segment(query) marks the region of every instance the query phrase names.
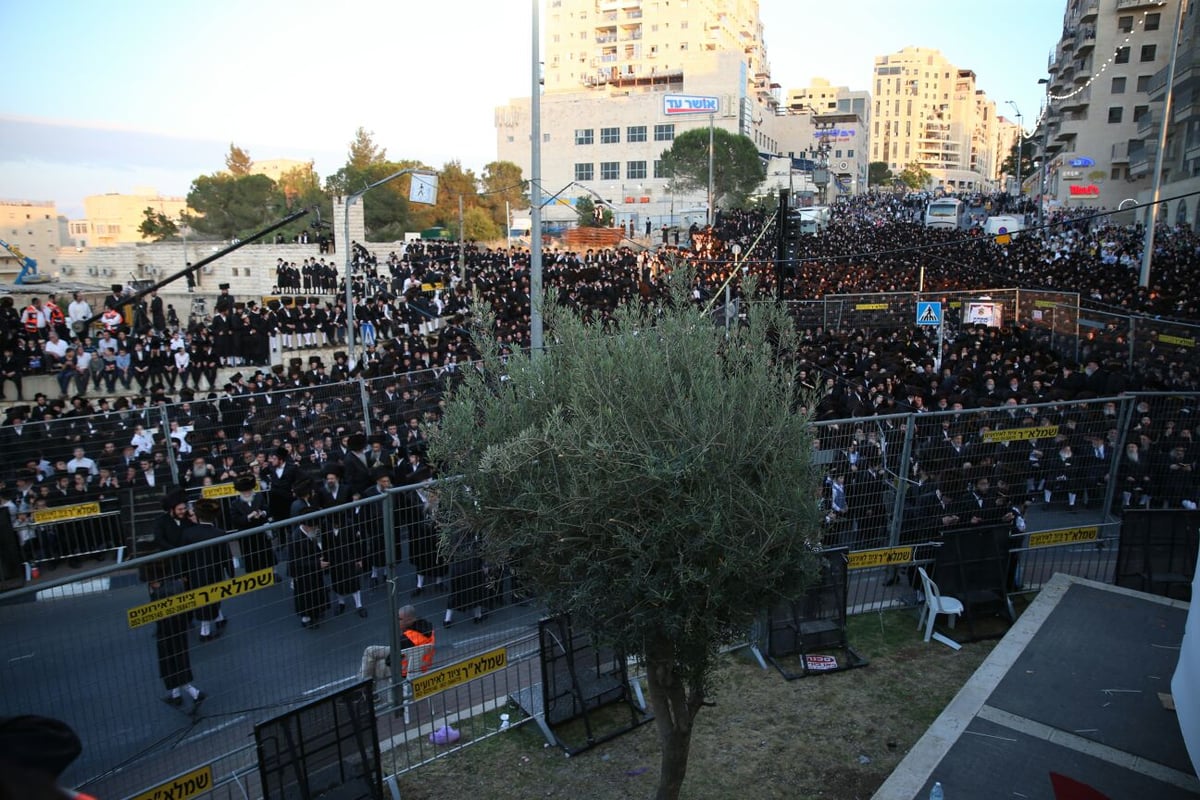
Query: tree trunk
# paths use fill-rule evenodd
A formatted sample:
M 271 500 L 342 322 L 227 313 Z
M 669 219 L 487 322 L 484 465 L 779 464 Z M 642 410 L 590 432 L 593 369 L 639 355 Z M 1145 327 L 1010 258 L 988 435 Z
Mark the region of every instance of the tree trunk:
M 651 705 L 654 712 L 661 750 L 660 777 L 655 800 L 678 800 L 686 774 L 693 720 L 705 697 L 700 687 L 691 687 L 690 693 L 676 667 L 674 645 L 664 636 L 658 636 L 647 643 L 647 678 Z

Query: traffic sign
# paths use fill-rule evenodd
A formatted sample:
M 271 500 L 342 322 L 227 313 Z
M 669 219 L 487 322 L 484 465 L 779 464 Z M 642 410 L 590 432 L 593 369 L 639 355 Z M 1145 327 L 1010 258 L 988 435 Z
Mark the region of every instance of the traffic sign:
M 917 303 L 916 320 L 916 325 L 936 326 L 942 324 L 942 306 L 941 302 L 920 301 Z

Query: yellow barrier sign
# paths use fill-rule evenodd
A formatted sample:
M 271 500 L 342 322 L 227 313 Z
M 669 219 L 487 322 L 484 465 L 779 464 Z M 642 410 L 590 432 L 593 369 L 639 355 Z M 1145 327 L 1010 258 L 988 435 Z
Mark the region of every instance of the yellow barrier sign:
M 853 552 L 849 553 L 847 568 L 852 570 L 870 567 L 886 566 L 911 563 L 913 559 L 913 547 L 909 546 L 878 549 Z
M 1025 427 L 987 431 L 982 438 L 983 442 L 987 443 L 1009 441 L 1020 441 L 1056 437 L 1059 431 L 1059 426 L 1055 425 L 1035 427 Z
M 127 610 L 128 628 L 135 628 L 178 614 L 268 587 L 275 583 L 275 573 L 272 567 L 227 580 L 190 590 L 139 606 Z
M 1036 300 L 1034 304 L 1036 308 L 1056 308 L 1061 304 L 1057 301 L 1043 300 Z
M 855 305 L 855 310 L 858 311 L 886 310 L 889 308 L 889 304 L 885 303 L 860 303 Z
M 99 515 L 101 511 L 100 502 L 90 502 L 72 505 L 56 507 L 38 510 L 33 512 L 33 521 L 40 524 L 82 519 Z
M 1035 548 L 1094 541 L 1098 540 L 1099 530 L 1098 526 L 1091 526 L 1053 530 L 1029 535 L 1029 548 Z
M 188 800 L 210 791 L 213 785 L 213 778 L 211 765 L 207 765 L 173 779 L 133 797 L 132 800 Z
M 1157 337 L 1159 342 L 1165 344 L 1169 344 L 1191 348 L 1195 347 L 1195 339 L 1161 334 Z
M 500 670 L 507 666 L 507 649 L 502 647 L 465 661 L 460 662 L 412 679 L 413 699 L 419 700 L 462 684 L 472 679 Z
M 201 488 L 200 496 L 205 499 L 217 499 L 235 496 L 240 493 L 236 491 L 232 482 L 215 484 Z M 255 492 L 263 491 L 261 486 L 256 485 Z

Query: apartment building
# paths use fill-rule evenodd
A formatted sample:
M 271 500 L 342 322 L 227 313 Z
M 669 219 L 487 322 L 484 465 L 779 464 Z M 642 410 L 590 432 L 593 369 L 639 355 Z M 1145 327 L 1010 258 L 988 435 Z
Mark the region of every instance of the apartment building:
M 915 163 L 932 175 L 932 187 L 952 192 L 990 190 L 996 188 L 999 166 L 1003 160 L 993 149 L 998 142 L 996 104 L 976 87 L 975 72 L 952 65 L 937 49 L 907 47 L 898 52 L 876 57 L 872 90 L 871 161 L 885 162 L 894 174 Z
M 713 126 L 750 137 L 765 156 L 800 151 L 812 143 L 800 136 L 800 126 L 778 114 L 780 85 L 772 81 L 757 0 L 549 0 L 544 17 L 544 91 L 540 101 L 542 193 L 557 200 L 546 206 L 544 216 L 549 221 L 575 219 L 571 205 L 580 195 L 593 195 L 612 205 L 617 222 L 631 223 L 641 232 L 648 221 L 654 229 L 664 222 L 688 222 L 706 202 L 705 193 L 673 194 L 660 157 L 678 135 L 692 128 Z M 530 99 L 518 97 L 495 111 L 498 158 L 514 162 L 530 174 Z M 684 114 L 667 100 L 681 96 L 716 98 L 712 113 Z
M 84 219 L 72 220 L 69 224 L 69 234 L 72 244 L 81 247 L 95 247 L 137 243 L 145 241 L 139 229 L 145 217 L 145 211 L 148 207 L 172 220 L 178 221 L 187 209 L 185 197 L 166 197 L 151 188 L 137 190 L 131 194 L 111 193 L 84 197 Z
M 826 78 L 813 78 L 809 86 L 789 89 L 786 94 L 784 113 L 792 114 L 812 113 L 813 143 L 803 151 L 803 157 L 816 160 L 827 165 L 830 171 L 830 180 L 840 194 L 857 194 L 867 191 L 870 158 L 871 94 L 864 90 L 853 90 L 845 86 L 833 86 Z
M 38 262 L 39 271 L 49 275 L 57 265 L 58 249 L 65 244 L 66 219 L 58 214 L 55 203 L 50 201 L 0 200 L 0 237 L 24 256 L 31 258 Z M 0 247 L 0 280 L 10 280 L 18 274 L 23 265 L 13 252 Z
M 1062 35 L 1048 59 L 1047 108 L 1037 129 L 1042 169 L 1030 191 L 1037 197 L 1044 182 L 1047 207 L 1083 205 L 1114 208 L 1148 190 L 1161 121 L 1161 97 L 1172 36 L 1171 26 L 1179 10 L 1180 0 L 1067 0 Z M 1159 89 L 1158 114 L 1152 89 Z

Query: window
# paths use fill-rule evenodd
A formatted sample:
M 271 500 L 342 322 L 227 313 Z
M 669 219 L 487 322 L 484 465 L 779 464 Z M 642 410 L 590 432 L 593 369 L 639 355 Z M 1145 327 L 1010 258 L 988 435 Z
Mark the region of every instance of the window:
M 1136 123 L 1141 122 L 1143 118 L 1149 113 L 1149 107 L 1144 105 L 1134 106 L 1133 113 L 1133 121 Z
M 1110 107 L 1108 110 L 1108 121 L 1110 124 L 1121 123 L 1123 115 L 1123 107 Z
M 638 161 L 629 161 L 626 165 L 626 179 L 645 179 L 647 175 L 647 163 L 643 160 Z
M 837 148 L 834 152 L 834 157 L 837 158 L 841 158 L 842 156 L 842 150 Z
M 1153 76 L 1151 75 L 1143 75 L 1137 77 L 1136 90 L 1139 92 L 1148 92 L 1150 83 Z
M 607 181 L 619 180 L 620 174 L 620 161 L 600 162 L 600 180 Z
M 653 163 L 653 177 L 657 179 L 661 179 L 669 177 L 666 173 L 666 170 L 664 161 L 660 159 L 656 159 Z
M 576 145 L 590 145 L 594 143 L 594 130 L 589 128 L 590 129 L 575 129 L 575 141 Z
M 1111 180 L 1117 180 L 1121 179 L 1122 175 L 1122 171 L 1121 167 L 1113 167 L 1111 171 Z
M 1133 26 L 1133 15 L 1123 15 L 1118 18 L 1118 30 L 1123 33 L 1131 33 Z
M 656 124 L 654 127 L 654 141 L 673 141 L 675 137 L 674 123 L 667 123 L 665 124 Z
M 614 144 L 620 142 L 620 131 L 619 127 L 604 127 L 600 129 L 600 140 L 602 144 Z
M 638 142 L 643 142 L 647 141 L 647 128 L 644 126 L 628 126 L 626 132 L 626 140 L 631 143 Z
M 1140 56 L 1140 62 L 1151 62 L 1155 60 L 1156 54 L 1156 44 L 1148 44 L 1141 47 Z
M 852 149 L 848 149 L 847 152 L 847 158 L 854 158 L 855 156 L 855 151 Z
M 1129 63 L 1130 53 L 1130 47 L 1127 46 L 1117 48 L 1114 59 L 1114 63 L 1121 64 L 1125 64 Z
M 576 163 L 574 168 L 576 181 L 589 181 L 594 180 L 594 164 L 590 163 Z
M 1159 29 L 1160 25 L 1160 13 L 1147 13 L 1145 16 L 1143 28 L 1146 31 L 1154 31 Z
M 1126 77 L 1114 77 L 1112 79 L 1111 94 L 1121 94 L 1125 93 L 1126 87 Z

